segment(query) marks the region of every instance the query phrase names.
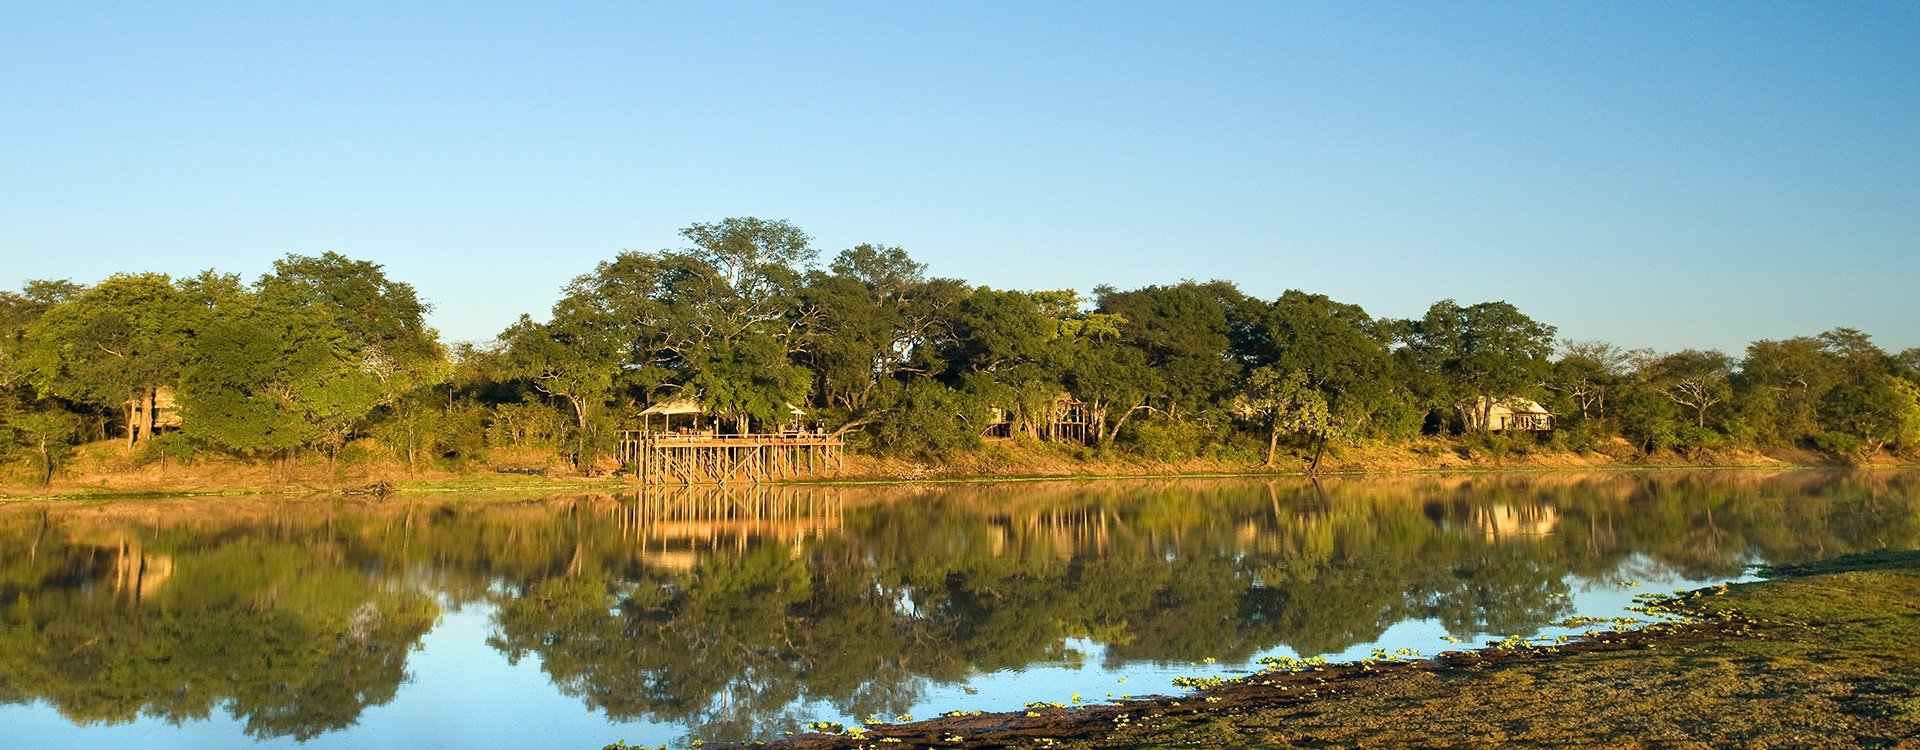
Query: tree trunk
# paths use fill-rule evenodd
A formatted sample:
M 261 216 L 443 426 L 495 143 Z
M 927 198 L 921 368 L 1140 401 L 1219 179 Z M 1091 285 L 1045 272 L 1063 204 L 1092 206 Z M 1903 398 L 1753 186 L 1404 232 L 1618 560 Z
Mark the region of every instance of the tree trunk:
M 1264 466 L 1272 469 L 1275 465 L 1275 457 L 1277 450 L 1277 444 L 1279 432 L 1277 425 L 1270 428 L 1269 441 Z
M 144 444 L 152 439 L 154 426 L 157 420 L 155 413 L 157 402 L 157 388 L 149 387 L 142 387 L 138 412 L 136 444 Z
M 1111 432 L 1107 434 L 1103 442 L 1110 444 L 1116 439 L 1119 432 L 1133 412 L 1151 408 L 1143 401 L 1142 404 L 1133 407 L 1123 412 L 1120 418 L 1115 423 Z
M 1324 457 L 1328 439 L 1327 435 L 1323 433 L 1318 436 L 1317 444 L 1314 457 L 1309 466 L 1307 472 L 1310 476 L 1317 476 L 1320 471 L 1320 466 Z
M 38 451 L 42 468 L 41 475 L 41 482 L 43 486 L 50 485 L 53 474 L 53 461 L 51 453 L 50 441 L 42 437 L 38 442 Z
M 588 473 L 587 446 L 588 419 L 584 400 L 571 396 L 567 396 L 568 403 L 573 406 L 575 411 L 578 430 L 574 460 L 576 470 Z

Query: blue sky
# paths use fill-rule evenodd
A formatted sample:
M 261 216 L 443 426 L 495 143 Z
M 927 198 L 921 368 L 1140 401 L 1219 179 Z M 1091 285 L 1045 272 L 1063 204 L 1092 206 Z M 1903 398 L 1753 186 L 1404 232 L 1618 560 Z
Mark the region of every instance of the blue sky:
M 208 267 L 255 277 L 285 254 L 334 251 L 380 263 L 434 304 L 433 322 L 449 340 L 486 340 L 524 312 L 542 316 L 566 281 L 621 251 L 679 247 L 678 228 L 731 216 L 789 219 L 813 235 L 823 257 L 863 241 L 899 245 L 940 274 L 998 287 L 1081 289 L 1225 278 L 1264 298 L 1294 287 L 1362 305 L 1375 316 L 1416 317 L 1434 300 L 1506 300 L 1569 337 L 1668 350 L 1697 346 L 1739 353 L 1748 342 L 1855 326 L 1892 351 L 1920 345 L 1920 2 L 1687 3 L 676 3 L 50 3 L 0 0 L 0 288 L 43 277 L 91 282 L 117 270 L 191 274 Z

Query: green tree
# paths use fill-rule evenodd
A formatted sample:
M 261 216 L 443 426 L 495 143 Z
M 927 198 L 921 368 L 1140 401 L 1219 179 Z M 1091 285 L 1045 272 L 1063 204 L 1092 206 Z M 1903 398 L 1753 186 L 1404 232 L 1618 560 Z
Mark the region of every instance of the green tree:
M 1414 372 L 1418 374 L 1430 408 L 1452 407 L 1470 431 L 1485 432 L 1490 428 L 1492 407 L 1499 399 L 1510 396 L 1538 397 L 1548 369 L 1555 327 L 1532 320 L 1508 302 L 1489 302 L 1463 307 L 1448 299 L 1432 305 L 1422 319 L 1405 322 L 1406 347 L 1402 350 Z
M 1064 321 L 1077 313 L 1077 297 L 1072 291 L 1046 292 L 1003 291 L 980 286 L 966 296 L 955 311 L 954 336 L 949 352 L 943 356 L 953 370 L 948 377 L 964 390 L 1006 412 L 1015 429 L 1037 439 L 1046 424 L 1056 399 L 1064 390 L 1059 373 L 1047 364 L 1056 360 L 1056 349 L 1062 342 Z
M 1822 431 L 1819 414 L 1820 407 L 1828 392 L 1844 378 L 1841 365 L 1820 339 L 1809 337 L 1795 337 L 1783 340 L 1761 340 L 1749 345 L 1734 381 L 1743 416 L 1760 438 L 1769 442 L 1788 444 L 1814 436 Z
M 913 261 L 901 248 L 864 244 L 841 252 L 830 264 L 831 273 L 811 272 L 801 295 L 798 315 L 801 357 L 814 372 L 822 405 L 858 415 L 879 384 L 907 372 L 922 377 L 936 374 L 913 366 L 914 358 L 935 344 L 944 331 L 943 323 L 967 291 L 959 281 L 926 277 L 924 264 Z
M 1228 281 L 1199 282 L 1185 281 L 1174 286 L 1151 286 L 1123 292 L 1107 287 L 1096 288 L 1096 311 L 1119 317 L 1121 342 L 1145 352 L 1147 365 L 1157 373 L 1161 392 L 1153 394 L 1171 418 L 1178 419 L 1224 403 L 1239 387 L 1240 366 L 1232 360 L 1237 323 L 1253 316 L 1249 312 L 1256 304 Z
M 622 370 L 618 343 L 592 320 L 558 315 L 551 323 L 536 323 L 524 315 L 500 337 L 506 349 L 506 358 L 510 372 L 529 381 L 540 393 L 563 400 L 569 407 L 574 420 L 575 435 L 570 456 L 576 468 L 588 471 L 596 458 L 594 433 Z
M 1284 373 L 1299 373 L 1318 396 L 1326 414 L 1326 425 L 1310 432 L 1316 440 L 1313 469 L 1317 471 L 1330 438 L 1356 438 L 1364 433 L 1376 415 L 1391 410 L 1400 402 L 1398 381 L 1388 349 L 1390 335 L 1359 306 L 1336 302 L 1325 296 L 1289 290 L 1255 317 L 1242 348 L 1250 364 Z
M 1688 349 L 1652 360 L 1642 371 L 1641 375 L 1649 385 L 1677 404 L 1689 410 L 1694 419 L 1696 428 L 1703 429 L 1707 427 L 1707 414 L 1712 407 L 1725 403 L 1732 395 L 1731 379 L 1733 368 L 1732 359 L 1722 352 Z
M 277 454 L 288 458 L 297 447 L 312 446 L 327 450 L 330 462 L 368 414 L 390 394 L 384 382 L 368 369 L 358 340 L 340 325 L 340 317 L 326 307 L 297 297 L 263 291 L 230 300 L 207 316 L 196 340 L 195 355 L 180 385 L 183 428 L 188 435 L 246 456 Z
M 1549 389 L 1555 393 L 1562 408 L 1557 410 L 1563 417 L 1577 410 L 1580 420 L 1603 419 L 1608 416 L 1608 396 L 1617 394 L 1622 384 L 1633 370 L 1635 361 L 1652 356 L 1648 350 L 1627 350 L 1608 342 L 1596 340 L 1578 341 L 1568 339 L 1561 342 L 1561 356 L 1554 361 Z
M 791 420 L 791 408 L 808 402 L 813 382 L 806 370 L 788 359 L 803 348 L 805 337 L 794 335 L 805 268 L 817 254 L 807 235 L 791 223 L 747 217 L 689 226 L 680 234 L 694 244 L 684 254 L 711 270 L 679 277 L 664 299 L 694 334 L 677 355 L 682 381 L 697 393 L 706 412 L 733 422 L 737 431 L 746 432 L 754 421 L 777 424 Z
M 22 331 L 22 365 L 31 372 L 34 385 L 42 395 L 52 395 L 124 413 L 129 448 L 146 440 L 152 435 L 156 389 L 177 384 L 190 354 L 192 312 L 185 297 L 164 274 L 116 274 L 90 289 L 56 301 Z
M 277 304 L 306 306 L 325 311 L 350 342 L 358 368 L 379 384 L 373 408 L 390 407 L 411 392 L 440 384 L 446 380 L 452 366 L 435 332 L 424 323 L 428 306 L 420 300 L 411 285 L 389 279 L 380 265 L 329 252 L 317 257 L 290 255 L 274 264 L 274 273 L 260 279 L 259 294 Z M 340 411 L 323 424 L 324 438 L 332 456 L 375 415 Z M 349 401 L 340 403 L 336 409 L 350 409 Z
M 1096 439 L 1101 445 L 1111 445 L 1129 420 L 1136 414 L 1153 411 L 1151 399 L 1166 389 L 1158 372 L 1149 365 L 1145 351 L 1119 340 L 1118 329 L 1126 323 L 1119 315 L 1096 313 L 1090 316 L 1090 325 L 1080 325 L 1079 336 L 1072 339 L 1057 360 L 1063 384 L 1070 393 L 1086 403 Z
M 1265 465 L 1273 468 L 1279 439 L 1282 434 L 1297 433 L 1311 436 L 1323 444 L 1326 436 L 1332 429 L 1330 409 L 1321 391 L 1314 387 L 1306 372 L 1298 370 L 1284 371 L 1271 364 L 1255 369 L 1247 379 L 1244 397 L 1248 408 L 1267 423 L 1269 431 Z M 1308 472 L 1318 471 L 1317 455 Z
M 1862 455 L 1870 456 L 1890 446 L 1908 450 L 1920 445 L 1920 386 L 1902 377 L 1884 373 L 1876 373 L 1867 377 L 1864 382 L 1845 384 L 1830 390 L 1822 406 L 1825 419 L 1835 430 L 1860 438 Z
M 28 412 L 9 415 L 0 424 L 19 443 L 34 457 L 38 465 L 37 477 L 42 485 L 50 484 L 57 468 L 70 455 L 78 430 L 78 419 L 70 413 L 56 408 L 47 408 Z

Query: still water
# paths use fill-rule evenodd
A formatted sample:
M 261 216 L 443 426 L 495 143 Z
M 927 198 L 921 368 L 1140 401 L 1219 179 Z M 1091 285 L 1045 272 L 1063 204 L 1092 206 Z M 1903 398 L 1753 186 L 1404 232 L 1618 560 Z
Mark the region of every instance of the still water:
M 1437 652 L 1511 635 L 1550 636 L 1567 616 L 1617 617 L 1636 595 L 1740 579 L 1756 564 L 1799 561 L 1859 550 L 1920 547 L 1920 473 L 1775 473 L 1736 471 L 1295 480 L 1113 481 L 870 488 L 688 489 L 542 498 L 223 500 L 0 505 L 0 747 L 598 748 L 617 739 L 643 745 L 771 737 L 821 719 L 842 722 L 1172 692 L 1173 677 L 1246 672 L 1264 655 L 1362 657 L 1379 648 Z

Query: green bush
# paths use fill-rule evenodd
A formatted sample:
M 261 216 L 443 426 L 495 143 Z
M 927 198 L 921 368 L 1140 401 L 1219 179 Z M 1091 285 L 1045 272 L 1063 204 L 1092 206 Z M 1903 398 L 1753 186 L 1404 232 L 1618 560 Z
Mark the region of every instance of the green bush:
M 1814 436 L 1811 440 L 1817 449 L 1846 458 L 1854 458 L 1859 456 L 1863 450 L 1865 445 L 1864 439 L 1849 433 L 1834 431 L 1829 431 Z
M 986 412 L 965 395 L 936 381 L 916 380 L 880 393 L 877 406 L 884 416 L 872 426 L 871 433 L 876 445 L 884 454 L 936 458 L 949 456 L 979 447 L 979 432 Z
M 1176 463 L 1206 454 L 1212 440 L 1208 432 L 1195 422 L 1158 419 L 1136 420 L 1128 422 L 1115 442 L 1119 447 L 1137 456 L 1165 463 Z
M 1674 443 L 1673 447 L 1677 450 L 1691 454 L 1703 450 L 1721 447 L 1727 443 L 1725 436 L 1718 432 L 1709 428 L 1693 427 L 1682 427 L 1674 431 Z
M 157 434 L 146 443 L 139 456 L 141 463 L 160 462 L 171 462 L 181 464 L 189 464 L 199 458 L 206 450 L 206 444 L 182 432 L 172 431 Z

